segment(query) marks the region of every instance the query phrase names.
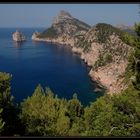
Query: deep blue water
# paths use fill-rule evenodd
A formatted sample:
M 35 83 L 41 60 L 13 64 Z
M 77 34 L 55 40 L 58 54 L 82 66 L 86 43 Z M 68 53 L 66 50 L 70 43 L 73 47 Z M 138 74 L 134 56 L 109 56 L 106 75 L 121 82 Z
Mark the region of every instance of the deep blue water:
M 27 38 L 27 41 L 21 44 L 17 44 L 12 41 L 12 33 L 17 29 L 13 28 L 0 28 L 0 71 L 4 71 L 12 74 L 13 76 L 11 83 L 12 88 L 11 91 L 14 97 L 14 101 L 19 103 L 25 98 L 32 95 L 36 86 L 40 84 L 45 88 L 46 86 L 50 88 L 54 93 L 58 95 L 58 97 L 62 97 L 70 99 L 74 93 L 77 93 L 78 97 L 82 103 L 86 105 L 93 101 L 98 97 L 102 95 L 102 93 L 95 93 L 94 91 L 95 87 L 95 83 L 91 81 L 90 77 L 88 75 L 89 69 L 86 65 L 80 58 L 79 56 L 71 52 L 70 48 L 63 46 L 58 46 L 54 44 L 43 42 L 32 42 L 31 37 L 32 33 L 37 29 L 29 28 L 24 28 L 18 29 L 23 32 Z M 44 31 L 41 28 L 37 31 Z

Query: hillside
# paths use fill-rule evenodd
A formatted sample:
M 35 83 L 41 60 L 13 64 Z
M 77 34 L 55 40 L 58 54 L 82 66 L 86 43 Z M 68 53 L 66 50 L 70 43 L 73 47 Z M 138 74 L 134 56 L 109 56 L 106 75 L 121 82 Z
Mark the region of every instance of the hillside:
M 127 87 L 127 84 L 123 84 L 125 72 L 128 65 L 128 60 L 129 52 L 131 52 L 132 48 L 131 46 L 127 45 L 128 43 L 124 40 L 124 36 L 126 32 L 119 29 L 108 24 L 103 23 L 99 23 L 95 26 L 91 27 L 85 23 L 71 16 L 68 12 L 62 11 L 60 11 L 60 14 L 55 19 L 52 24 L 52 26 L 41 33 L 34 39 L 37 41 L 48 41 L 50 42 L 64 44 L 69 45 L 72 47 L 72 51 L 79 54 L 80 56 L 91 68 L 89 75 L 90 75 L 92 79 L 100 83 L 100 85 L 106 89 L 107 89 L 107 93 L 117 93 L 123 90 Z
M 128 61 L 128 56 L 131 49 L 131 47 L 124 42 L 122 37 L 124 33 L 120 30 L 108 24 L 100 23 L 90 29 L 85 35 L 78 39 L 76 43 L 75 42 L 75 47 L 73 47 L 73 51 L 78 52 L 80 48 L 81 49 L 80 54 L 82 59 L 90 66 L 92 66 L 90 73 L 89 73 L 93 80 L 97 81 L 102 84 L 105 88 L 107 88 L 108 93 L 111 93 L 118 92 L 122 89 L 126 89 L 127 85 L 123 85 L 122 80 L 123 82 L 123 76 L 127 67 Z

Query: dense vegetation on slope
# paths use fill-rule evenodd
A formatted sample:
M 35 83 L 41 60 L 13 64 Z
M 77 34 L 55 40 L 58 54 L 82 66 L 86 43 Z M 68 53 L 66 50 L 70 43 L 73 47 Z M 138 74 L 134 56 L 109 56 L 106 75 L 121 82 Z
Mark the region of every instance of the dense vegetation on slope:
M 10 92 L 11 87 L 10 85 L 10 81 L 12 77 L 13 76 L 9 74 L 4 72 L 5 73 L 0 72 L 0 109 L 1 107 L 0 112 L 0 129 L 1 135 L 7 135 L 5 136 L 12 135 L 20 134 L 24 133 L 22 127 L 20 123 L 20 120 L 18 116 L 20 110 L 18 106 L 19 105 L 14 105 L 13 100 L 13 96 L 11 96 L 11 90 Z
M 56 30 L 52 27 L 51 27 L 47 29 L 37 36 L 40 38 L 54 38 L 58 36 L 58 34 Z
M 89 31 L 87 30 L 91 27 L 89 25 L 75 18 L 74 19 L 73 24 L 77 26 L 77 30 L 75 31 L 77 32 L 81 30 Z
M 96 26 L 95 31 L 97 31 L 97 42 L 100 43 L 106 43 L 109 39 L 109 37 L 113 34 L 115 34 L 119 36 L 122 34 L 121 30 L 118 29 L 109 24 L 102 23 L 98 23 Z
M 140 35 L 140 23 L 135 23 L 135 32 L 136 32 L 139 37 Z
M 0 109 L 0 134 L 3 130 L 3 129 L 5 122 L 3 122 L 3 120 L 1 116 L 2 109 Z
M 36 88 L 36 89 L 33 95 L 25 100 L 22 104 L 22 111 L 20 115 L 22 122 L 26 127 L 26 135 L 31 135 L 58 136 L 65 136 L 70 135 L 74 133 L 74 129 L 80 129 L 77 127 L 75 128 L 75 127 L 81 118 L 83 114 L 83 109 L 84 109 L 80 102 L 77 98 L 75 94 L 72 99 L 68 101 L 65 99 L 61 99 L 54 95 L 51 90 L 47 88 L 45 91 L 40 85 Z
M 104 23 L 98 23 L 98 24 L 90 29 L 89 33 L 88 34 L 87 32 L 87 36 L 91 35 L 90 34 L 90 32 L 94 32 L 95 34 L 91 40 L 89 42 L 88 40 L 88 36 L 86 39 L 86 36 L 85 38 L 86 34 L 85 36 L 75 36 L 78 40 L 76 46 L 79 47 L 85 48 L 85 50 L 90 49 L 87 47 L 91 47 L 91 44 L 93 42 L 95 42 L 106 45 L 109 45 L 110 41 L 110 36 L 113 35 L 117 36 L 124 42 L 128 44 L 128 43 L 125 39 L 124 37 L 127 33 L 127 35 L 131 35 L 130 34 L 117 28 L 112 26 L 112 25 Z M 90 45 L 87 45 L 88 42 Z M 131 36 L 133 36 L 132 34 Z

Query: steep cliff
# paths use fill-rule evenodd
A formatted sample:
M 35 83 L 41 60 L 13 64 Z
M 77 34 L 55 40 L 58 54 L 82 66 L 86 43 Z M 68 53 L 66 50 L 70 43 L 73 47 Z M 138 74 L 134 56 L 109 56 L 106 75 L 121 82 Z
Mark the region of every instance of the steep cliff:
M 112 93 L 117 93 L 126 88 L 128 84 L 124 84 L 123 79 L 124 81 L 124 76 L 128 63 L 128 57 L 129 53 L 132 48 L 132 47 L 126 44 L 123 38 L 125 32 L 108 24 L 102 23 L 100 23 L 92 27 L 91 27 L 85 23 L 74 18 L 68 13 L 64 11 L 61 11 L 59 15 L 54 21 L 51 27 L 46 30 L 37 36 L 36 39 L 37 40 L 47 41 L 70 45 L 72 47 L 72 51 L 79 54 L 80 56 L 91 68 L 89 75 L 90 75 L 92 79 L 97 81 L 107 89 L 107 93 L 111 94 Z
M 132 48 L 123 41 L 123 34 L 125 33 L 116 28 L 108 24 L 100 23 L 90 29 L 86 34 L 79 39 L 75 43 L 73 50 L 74 51 L 81 54 L 81 58 L 90 66 L 92 66 L 92 68 L 89 74 L 92 78 L 100 83 L 105 87 L 107 88 L 107 93 L 115 93 L 127 87 L 128 86 L 123 83 L 123 80 L 124 74 L 128 64 L 128 56 L 131 49 Z M 79 48 L 81 48 L 81 52 L 80 53 Z

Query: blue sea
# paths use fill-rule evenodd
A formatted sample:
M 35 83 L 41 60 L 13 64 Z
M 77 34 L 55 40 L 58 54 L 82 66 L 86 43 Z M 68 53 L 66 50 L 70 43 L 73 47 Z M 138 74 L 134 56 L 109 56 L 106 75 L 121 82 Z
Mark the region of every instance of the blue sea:
M 94 92 L 96 83 L 91 80 L 88 74 L 90 69 L 80 58 L 78 55 L 73 53 L 70 48 L 65 46 L 53 44 L 45 42 L 35 42 L 31 40 L 32 33 L 37 30 L 38 31 L 43 31 L 43 28 L 22 28 L 18 29 L 26 36 L 27 40 L 28 41 L 18 44 L 12 41 L 12 33 L 16 31 L 16 28 L 0 28 L 0 72 L 7 72 L 12 74 L 11 87 L 11 93 L 14 97 L 14 101 L 17 103 L 21 102 L 27 97 L 32 95 L 37 85 L 40 84 L 44 87 L 42 88 L 48 87 L 56 94 L 61 98 L 65 98 L 70 99 L 74 93 L 77 93 L 79 99 L 84 105 L 88 105 L 99 97 L 103 95 L 103 92 Z

